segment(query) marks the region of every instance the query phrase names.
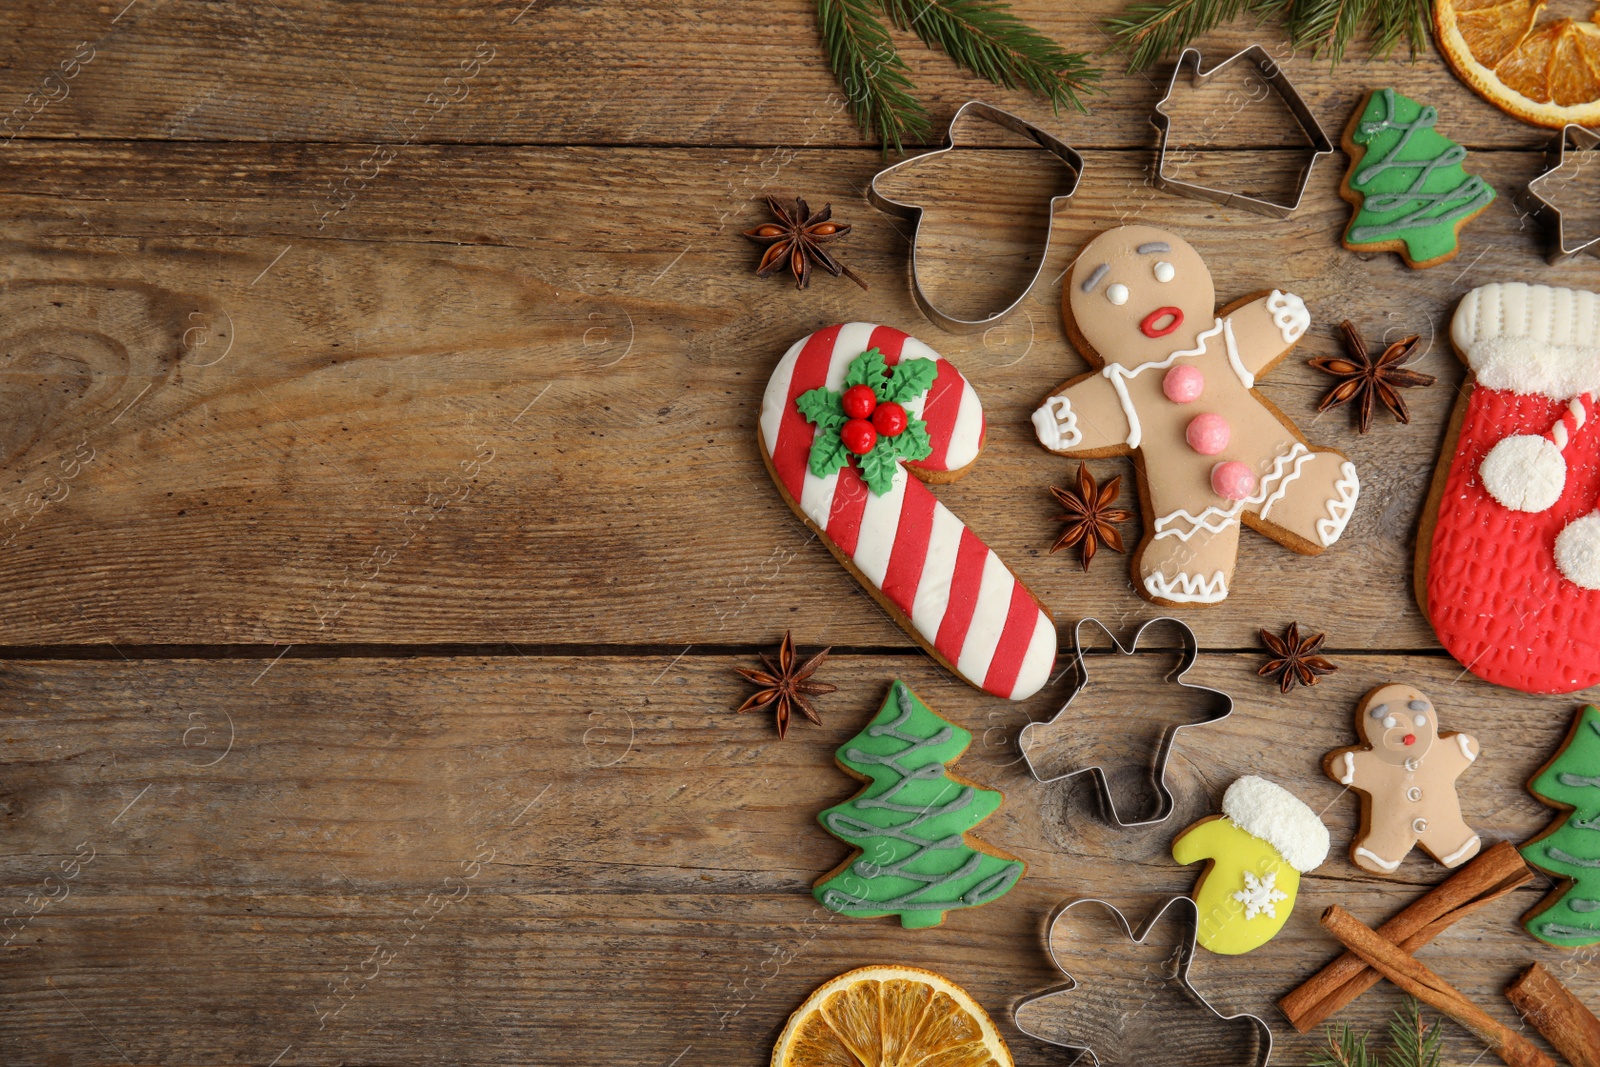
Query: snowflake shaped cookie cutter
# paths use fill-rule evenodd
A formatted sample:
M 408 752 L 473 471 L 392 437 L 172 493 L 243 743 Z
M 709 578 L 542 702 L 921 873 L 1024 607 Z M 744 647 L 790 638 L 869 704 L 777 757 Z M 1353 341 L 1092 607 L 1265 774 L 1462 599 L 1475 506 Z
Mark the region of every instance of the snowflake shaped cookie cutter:
M 1163 822 L 1173 813 L 1175 802 L 1166 782 L 1167 765 L 1179 730 L 1218 722 L 1230 716 L 1234 705 L 1232 698 L 1220 690 L 1183 681 L 1183 677 L 1195 663 L 1198 655 L 1198 641 L 1192 629 L 1182 621 L 1171 617 L 1159 617 L 1141 624 L 1126 647 L 1109 628 L 1096 618 L 1083 618 L 1073 630 L 1075 679 L 1072 690 L 1062 707 L 1049 720 L 1028 723 L 1019 733 L 1018 742 L 1024 761 L 1033 777 L 1042 784 L 1049 784 L 1089 773 L 1093 776 L 1102 808 L 1116 825 L 1126 828 L 1147 826 Z M 1167 624 L 1177 629 L 1181 645 L 1179 661 L 1165 679 L 1183 689 L 1210 696 L 1212 708 L 1205 717 L 1193 722 L 1171 724 L 1164 728 L 1153 758 L 1150 781 L 1157 799 L 1155 814 L 1148 818 L 1124 820 L 1118 812 L 1102 760 L 1055 775 L 1042 773 L 1030 750 L 1041 733 L 1065 721 L 1074 702 L 1090 686 L 1082 634 L 1086 626 L 1096 627 L 1109 638 L 1114 652 L 1126 656 L 1134 655 L 1147 630 L 1158 624 Z
M 1241 1067 L 1268 1067 L 1274 1042 L 1271 1028 L 1260 1017 L 1246 1013 L 1223 1015 L 1190 983 L 1189 972 L 1196 949 L 1199 926 L 1199 908 L 1192 898 L 1174 895 L 1158 905 L 1135 931 L 1122 910 L 1100 898 L 1077 898 L 1058 906 L 1045 927 L 1046 951 L 1051 963 L 1068 981 L 1019 998 L 1012 1006 L 1012 1023 L 1030 1037 L 1076 1054 L 1072 1062 L 1082 1062 L 1084 1056 L 1097 1067 L 1144 1067 L 1148 1060 L 1142 1055 L 1117 1057 L 1116 1050 L 1084 1042 L 1091 1034 L 1113 1030 L 1123 1033 L 1134 1031 L 1133 1018 L 1128 1015 L 1130 1001 L 1089 988 L 1083 998 L 1086 1010 L 1111 1006 L 1120 1017 L 1111 1025 L 1086 1017 L 1082 1025 L 1067 1025 L 1073 1039 L 1059 1040 L 1038 1031 L 1026 1018 L 1029 1007 L 1065 997 L 1089 985 L 1075 976 L 1056 952 L 1056 926 L 1076 908 L 1088 906 L 1103 908 L 1114 919 L 1123 936 L 1134 946 L 1143 946 L 1164 923 L 1178 923 L 1181 932 L 1170 955 L 1160 961 L 1156 975 L 1145 973 L 1138 985 L 1148 987 L 1153 977 L 1176 988 L 1211 1024 L 1246 1023 L 1254 1034 L 1251 1058 L 1237 1061 Z M 1160 1040 L 1165 1043 L 1170 1019 L 1163 1014 L 1135 1031 L 1163 1034 Z M 1146 993 L 1144 1003 L 1153 1002 L 1153 995 Z
M 1313 169 L 1318 160 L 1333 153 L 1334 147 L 1311 110 L 1282 69 L 1262 46 L 1253 44 L 1205 72 L 1201 70 L 1202 57 L 1199 49 L 1189 48 L 1182 52 L 1174 69 L 1167 93 L 1156 105 L 1150 122 L 1161 134 L 1153 181 L 1158 188 L 1180 195 L 1244 209 L 1275 219 L 1288 218 L 1301 204 Z M 1167 174 L 1167 162 L 1172 133 L 1172 117 L 1165 108 L 1179 91 L 1180 77 L 1187 74 L 1188 91 L 1200 91 L 1211 80 L 1241 60 L 1250 65 L 1285 104 L 1308 141 L 1313 154 L 1301 169 L 1292 200 L 1281 202 L 1234 191 L 1184 181 Z
M 961 334 L 979 332 L 1004 320 L 1019 307 L 1043 273 L 1051 246 L 1052 221 L 1057 208 L 1075 195 L 1085 165 L 1080 154 L 1064 142 L 1013 114 L 977 100 L 970 100 L 957 110 L 948 126 L 946 147 L 901 161 L 877 173 L 868 185 L 867 197 L 872 206 L 885 213 L 913 223 L 910 263 L 911 290 L 915 303 L 927 318 L 946 331 Z M 1026 138 L 1058 158 L 1072 175 L 1065 192 L 1051 198 L 1037 267 L 1012 301 L 1000 310 L 978 319 L 965 319 L 949 314 L 936 305 L 923 287 L 920 274 L 919 232 L 924 210 L 921 205 L 894 200 L 879 190 L 879 183 L 905 168 L 915 167 L 954 151 L 958 146 L 956 130 L 963 117 L 969 114 Z
M 1600 220 L 1591 201 L 1578 190 L 1570 197 L 1561 196 L 1586 167 L 1600 167 L 1600 134 L 1580 125 L 1568 123 L 1562 132 L 1557 163 L 1530 182 L 1528 186 L 1530 197 L 1551 214 L 1555 222 L 1556 244 L 1548 259 L 1553 266 L 1586 251 L 1600 256 Z M 1586 235 L 1569 244 L 1567 231 L 1578 228 L 1569 224 L 1569 216 L 1587 212 L 1584 220 L 1589 227 Z
M 1254 919 L 1259 914 L 1264 913 L 1270 918 L 1276 918 L 1276 903 L 1290 899 L 1288 894 L 1276 888 L 1276 871 L 1269 872 L 1263 877 L 1258 877 L 1252 872 L 1246 870 L 1243 874 L 1246 888 L 1232 893 L 1232 898 L 1245 906 L 1245 921 Z

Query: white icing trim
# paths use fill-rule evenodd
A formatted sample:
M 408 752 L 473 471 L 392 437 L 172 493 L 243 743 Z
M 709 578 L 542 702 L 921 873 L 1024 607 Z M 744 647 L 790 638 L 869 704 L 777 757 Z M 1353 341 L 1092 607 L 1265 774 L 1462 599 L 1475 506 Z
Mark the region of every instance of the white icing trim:
M 1247 390 L 1254 387 L 1254 377 L 1244 366 L 1240 357 L 1236 340 L 1232 331 L 1230 318 L 1223 320 L 1223 333 L 1227 358 L 1231 368 Z
M 1564 400 L 1583 393 L 1600 391 L 1600 294 L 1587 291 L 1514 282 L 1485 285 L 1469 292 L 1459 304 L 1452 320 L 1452 339 L 1476 374 L 1477 382 L 1485 387 Z
M 1281 292 L 1275 289 L 1268 298 L 1266 307 L 1272 314 L 1273 322 L 1278 328 L 1285 344 L 1294 344 L 1304 335 L 1310 324 L 1309 313 L 1302 299 L 1293 293 Z
M 1181 508 L 1156 520 L 1154 541 L 1173 535 L 1186 542 L 1202 529 L 1214 534 L 1219 533 L 1235 523 L 1244 509 L 1252 505 L 1265 502 L 1259 513 L 1262 518 L 1266 517 L 1272 505 L 1284 496 L 1289 484 L 1299 476 L 1302 468 L 1315 454 L 1297 441 L 1287 453 L 1281 454 L 1274 462 L 1273 470 L 1264 477 L 1256 493 L 1225 508 L 1214 505 L 1209 506 L 1197 516 Z M 1166 527 L 1181 520 L 1191 524 L 1187 530 Z M 1295 466 L 1285 475 L 1284 469 L 1291 461 Z M 1221 520 L 1220 524 L 1213 523 L 1217 518 Z
M 1142 440 L 1142 427 L 1136 411 L 1128 394 L 1124 380 L 1124 375 L 1113 371 L 1121 372 L 1122 368 L 1112 364 L 1103 372 L 1113 386 L 1129 427 L 1129 432 L 1124 442 L 1131 448 L 1138 448 Z
M 1346 460 L 1341 467 L 1342 477 L 1334 484 L 1338 497 L 1329 500 L 1327 505 L 1329 518 L 1317 520 L 1316 531 L 1323 547 L 1329 547 L 1340 538 L 1350 519 L 1359 495 L 1359 482 L 1355 466 Z
M 1455 864 L 1481 843 L 1480 837 L 1474 834 L 1470 840 L 1461 848 L 1454 852 L 1441 858 L 1441 863 L 1448 867 Z
M 1353 753 L 1349 752 L 1344 752 L 1343 760 L 1345 767 L 1345 771 L 1339 780 L 1341 784 L 1348 786 L 1352 784 L 1354 779 L 1354 764 Z
M 1382 869 L 1386 871 L 1393 871 L 1399 867 L 1401 861 L 1390 862 L 1383 859 L 1364 847 L 1358 847 L 1355 854 L 1360 857 L 1364 857 L 1370 860 Z
M 1464 757 L 1470 761 L 1474 761 L 1477 757 L 1476 753 L 1472 752 L 1470 748 L 1468 735 L 1459 732 L 1456 736 L 1460 749 Z
M 1220 317 L 1215 320 L 1214 326 L 1198 335 L 1196 348 L 1175 351 L 1162 361 L 1144 363 L 1130 369 L 1114 364 L 1107 365 L 1101 372 L 1113 385 L 1130 426 L 1130 431 L 1126 442 L 1130 448 L 1137 448 L 1142 437 L 1140 424 L 1122 379 L 1134 378 L 1145 371 L 1168 368 L 1178 359 L 1201 355 L 1206 351 L 1206 341 L 1224 330 L 1224 321 Z
M 1063 395 L 1052 395 L 1031 416 L 1039 442 L 1050 451 L 1060 451 L 1076 447 L 1082 440 L 1083 435 L 1077 424 L 1077 416 L 1072 408 L 1069 398 Z
M 1284 788 L 1258 776 L 1244 776 L 1232 783 L 1225 792 L 1222 803 L 1223 813 L 1239 828 L 1273 846 L 1289 864 L 1303 874 L 1319 866 L 1327 856 L 1330 844 L 1328 830 L 1313 810 Z
M 1144 587 L 1149 595 L 1177 603 L 1197 603 L 1208 604 L 1221 602 L 1229 595 L 1224 573 L 1219 568 L 1208 581 L 1202 576 L 1179 573 L 1168 579 L 1160 573 L 1153 574 L 1145 578 Z

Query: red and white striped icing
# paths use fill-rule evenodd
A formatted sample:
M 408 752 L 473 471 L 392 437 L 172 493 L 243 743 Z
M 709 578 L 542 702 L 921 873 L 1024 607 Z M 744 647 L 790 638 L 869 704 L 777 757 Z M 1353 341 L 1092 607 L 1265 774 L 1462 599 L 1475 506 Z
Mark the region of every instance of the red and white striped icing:
M 912 622 L 916 632 L 970 683 L 999 696 L 1021 701 L 1039 690 L 1049 678 L 1057 646 L 1055 627 L 1035 597 L 984 544 L 917 479 L 898 469 L 889 492 L 872 495 L 852 464 L 823 479 L 809 472 L 809 454 L 816 428 L 801 415 L 794 402 L 804 391 L 823 386 L 839 391 L 851 360 L 876 347 L 891 367 L 903 359 L 922 358 L 937 360 L 938 374 L 926 395 L 905 406 L 909 414 L 926 420 L 933 452 L 913 466 L 934 471 L 959 470 L 976 459 L 984 438 L 984 417 L 976 392 L 956 368 L 926 345 L 898 330 L 864 322 L 827 327 L 793 344 L 769 378 L 759 425 L 778 480 L 819 530 Z

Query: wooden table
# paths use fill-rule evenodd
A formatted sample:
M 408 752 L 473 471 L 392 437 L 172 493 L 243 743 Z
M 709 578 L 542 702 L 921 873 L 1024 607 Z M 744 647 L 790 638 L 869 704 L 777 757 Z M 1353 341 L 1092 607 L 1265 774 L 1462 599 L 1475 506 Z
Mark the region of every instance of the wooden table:
M 1374 683 L 1413 679 L 1487 755 L 1460 783 L 1465 811 L 1488 840 L 1524 840 L 1552 816 L 1523 789 L 1584 696 L 1529 697 L 1479 682 L 1441 651 L 1410 593 L 1414 528 L 1462 372 L 1442 333 L 1461 293 L 1498 278 L 1600 288 L 1594 259 L 1549 269 L 1522 195 L 1553 136 L 1507 119 L 1457 84 L 1439 58 L 1285 62 L 1331 133 L 1368 89 L 1389 84 L 1442 108 L 1441 128 L 1502 193 L 1451 264 L 1423 272 L 1340 249 L 1342 156 L 1323 162 L 1294 218 L 1276 222 L 1154 191 L 1151 111 L 1167 78 L 1110 72 L 1090 115 L 1066 114 L 975 80 L 915 44 L 905 51 L 938 125 L 971 95 L 1017 110 L 1084 151 L 1089 174 L 1055 226 L 1045 277 L 1009 324 L 974 337 L 943 334 L 916 313 L 906 285 L 907 228 L 863 202 L 881 157 L 851 123 L 818 48 L 807 2 L 318 4 L 309 0 L 6 5 L 1 100 L 16 108 L 0 167 L 4 239 L 0 731 L 0 872 L 11 922 L 0 978 L 0 1059 L 7 1064 L 760 1064 L 790 1011 L 822 980 L 866 962 L 906 962 L 946 973 L 1004 1021 L 1012 999 L 1056 981 L 1039 937 L 1045 914 L 1065 897 L 1103 894 L 1137 914 L 1195 881 L 1166 850 L 1238 774 L 1265 770 L 1325 814 L 1335 845 L 1280 936 L 1245 960 L 1200 954 L 1192 977 L 1223 1011 L 1256 1011 L 1275 1023 L 1279 1064 L 1305 1064 L 1319 1043 L 1284 1026 L 1272 1003 L 1336 953 L 1315 918 L 1331 902 L 1377 923 L 1444 876 L 1417 853 L 1389 880 L 1363 875 L 1345 856 L 1358 806 L 1318 770 L 1323 751 L 1351 742 L 1353 703 Z M 1077 469 L 1037 448 L 1026 416 L 1044 392 L 1085 365 L 1062 337 L 1057 277 L 1090 234 L 1132 217 L 1181 230 L 1210 259 L 1221 297 L 1291 285 L 1311 306 L 1313 331 L 1262 388 L 1317 441 L 1346 449 L 1362 470 L 1363 498 L 1343 542 L 1314 562 L 1248 535 L 1227 604 L 1185 613 L 1206 648 L 1194 677 L 1237 696 L 1231 720 L 1185 734 L 1170 766 L 1178 812 L 1156 829 L 1110 828 L 1084 785 L 1038 786 L 1017 761 L 1016 730 L 1061 704 L 1064 682 L 1017 706 L 986 698 L 940 671 L 875 607 L 781 503 L 755 451 L 757 401 L 775 357 L 795 338 L 835 320 L 870 319 L 910 329 L 962 366 L 985 399 L 990 443 L 972 475 L 940 492 L 1067 623 L 1091 614 L 1123 628 L 1159 613 L 1132 593 L 1123 559 L 1049 557 L 1057 509 L 1045 492 Z M 922 932 L 830 915 L 807 892 L 846 852 L 814 815 L 855 791 L 831 755 L 874 711 L 895 676 L 978 737 L 958 769 L 1007 795 L 979 835 L 1031 865 L 1005 899 Z M 973 305 L 1034 265 L 1006 238 L 1039 222 L 1053 176 L 1039 155 L 997 141 L 919 179 L 949 214 L 987 222 L 936 284 Z M 1439 386 L 1410 394 L 1415 419 L 1356 436 L 1346 411 L 1314 415 L 1325 380 L 1299 359 L 1338 351 L 1333 325 L 1349 316 L 1372 338 L 1422 331 Z M 1499 991 L 1529 960 L 1543 960 L 1592 1004 L 1600 1003 L 1600 965 L 1538 944 L 1515 921 L 1548 887 L 1544 880 L 1457 926 L 1422 955 L 1499 1019 L 1516 1020 Z M 762 220 L 765 191 L 800 192 L 856 227 L 837 248 L 873 288 L 821 276 L 808 292 L 751 274 L 758 253 L 739 233 Z M 734 673 L 789 629 L 804 648 L 833 645 L 821 728 L 800 721 L 780 744 L 767 718 L 731 714 L 749 689 Z M 1274 125 L 1241 106 L 1202 127 L 1192 173 L 1225 180 L 1295 162 Z M 1326 631 L 1339 674 L 1286 698 L 1257 678 L 1256 630 L 1292 621 Z M 1079 6 L 1023 0 L 1018 11 L 1065 43 L 1094 48 L 1114 0 Z M 1152 653 L 1096 676 L 1113 710 L 1146 700 L 1166 660 Z M 1380 1028 L 1401 998 L 1382 985 L 1339 1018 Z M 1019 1064 L 1064 1062 L 1002 1022 Z M 1205 39 L 1213 60 L 1252 40 L 1244 23 Z M 1482 1049 L 1451 1025 L 1446 1063 L 1471 1063 Z

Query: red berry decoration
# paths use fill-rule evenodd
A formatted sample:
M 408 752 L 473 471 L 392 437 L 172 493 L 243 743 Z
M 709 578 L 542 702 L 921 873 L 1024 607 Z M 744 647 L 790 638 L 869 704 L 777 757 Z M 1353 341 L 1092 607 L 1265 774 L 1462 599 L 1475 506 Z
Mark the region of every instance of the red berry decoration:
M 857 455 L 864 455 L 872 451 L 877 442 L 878 434 L 871 422 L 860 418 L 847 421 L 840 431 L 841 439 L 848 450 Z
M 899 403 L 890 401 L 879 404 L 873 412 L 871 421 L 878 433 L 886 437 L 898 437 L 907 427 L 907 416 L 905 410 Z
M 878 402 L 874 390 L 867 384 L 858 384 L 847 389 L 842 395 L 842 406 L 849 419 L 864 420 L 872 416 Z

